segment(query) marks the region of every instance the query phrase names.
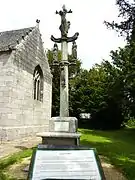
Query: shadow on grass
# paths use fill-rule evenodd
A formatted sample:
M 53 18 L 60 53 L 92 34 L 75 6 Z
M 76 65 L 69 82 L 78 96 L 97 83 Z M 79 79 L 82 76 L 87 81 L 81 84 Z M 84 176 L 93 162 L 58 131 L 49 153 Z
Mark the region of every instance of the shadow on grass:
M 99 155 L 102 155 L 108 158 L 111 163 L 123 171 L 123 173 L 127 176 L 128 180 L 134 180 L 135 178 L 135 170 L 134 172 L 135 166 L 135 129 L 126 129 L 114 131 L 105 131 L 89 130 L 83 129 L 79 131 L 82 133 L 81 141 L 81 145 L 90 146 L 88 147 L 96 148 Z
M 135 129 L 125 129 L 113 131 L 105 131 L 95 130 L 81 129 L 80 132 L 84 135 L 85 135 L 83 139 L 85 139 L 89 141 L 89 140 L 93 142 L 95 142 L 95 143 L 99 141 L 101 144 L 101 142 L 104 143 L 106 142 L 115 143 L 113 144 L 117 146 L 118 149 L 119 147 L 120 151 L 122 147 L 125 149 L 122 149 L 128 151 L 132 152 L 132 151 L 134 152 L 130 154 L 134 154 L 135 152 Z M 87 135 L 90 139 L 88 140 L 87 137 Z M 130 148 L 131 146 L 131 150 Z
M 34 147 L 32 148 L 23 150 L 19 152 L 15 153 L 10 156 L 6 158 L 0 159 L 0 170 L 2 170 L 15 163 L 20 162 L 23 158 L 30 157 L 31 156 L 33 151 L 36 147 Z
M 17 163 L 21 162 L 23 158 L 31 157 L 33 150 L 37 147 L 29 148 L 31 149 L 24 148 L 22 145 L 22 151 L 15 153 L 8 157 L 0 159 L 0 180 L 17 180 L 18 178 L 17 179 L 15 178 L 9 177 L 8 170 L 8 168 L 9 166 L 14 164 Z M 20 146 L 17 147 L 20 148 Z M 20 177 L 19 179 L 21 180 Z M 24 180 L 23 178 L 22 180 Z
M 98 136 L 100 135 L 105 137 L 113 139 L 112 138 L 116 139 L 114 138 L 119 138 L 121 140 L 127 140 L 130 136 L 133 140 L 133 136 L 135 136 L 135 128 L 125 128 L 120 130 L 105 131 L 97 130 L 81 129 L 82 134 L 84 132 L 86 134 L 90 134 L 90 133 L 94 135 L 98 135 Z
M 23 146 L 16 146 L 14 147 L 22 150 L 24 150 L 29 149 L 27 147 Z

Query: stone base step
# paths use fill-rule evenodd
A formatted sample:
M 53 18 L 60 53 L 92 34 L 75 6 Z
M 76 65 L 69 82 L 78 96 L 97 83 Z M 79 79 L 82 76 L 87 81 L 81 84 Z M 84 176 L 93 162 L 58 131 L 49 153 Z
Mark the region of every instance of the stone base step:
M 39 133 L 36 135 L 42 138 L 42 144 L 55 145 L 77 145 L 77 147 L 80 143 L 80 138 L 81 134 L 79 133 L 71 133 L 55 132 L 46 132 L 42 133 Z

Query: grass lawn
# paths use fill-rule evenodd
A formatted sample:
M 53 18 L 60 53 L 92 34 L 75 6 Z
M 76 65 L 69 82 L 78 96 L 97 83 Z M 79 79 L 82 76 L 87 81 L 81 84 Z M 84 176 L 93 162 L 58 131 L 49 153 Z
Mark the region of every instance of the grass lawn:
M 128 128 L 130 129 L 126 129 L 114 131 L 104 131 L 90 130 L 82 129 L 78 130 L 82 133 L 81 141 L 81 145 L 90 146 L 88 147 L 96 148 L 98 152 L 99 155 L 102 155 L 108 158 L 111 164 L 115 165 L 114 166 L 119 168 L 127 178 L 129 180 L 135 180 L 135 129 L 134 129 Z
M 90 146 L 88 147 L 96 148 L 98 152 L 98 154 L 107 157 L 107 158 L 111 164 L 112 164 L 119 169 L 122 170 L 123 174 L 127 177 L 128 180 L 135 180 L 135 129 L 132 129 L 128 128 L 130 129 L 126 129 L 115 131 L 102 131 L 92 130 L 80 129 L 78 130 L 82 133 L 81 140 L 81 145 Z M 7 171 L 9 166 L 15 163 L 19 162 L 23 160 L 23 158 L 29 157 L 32 155 L 33 149 L 27 149 L 20 152 L 14 154 L 7 158 L 1 159 L 0 160 L 0 180 L 15 180 L 8 176 L 8 172 Z

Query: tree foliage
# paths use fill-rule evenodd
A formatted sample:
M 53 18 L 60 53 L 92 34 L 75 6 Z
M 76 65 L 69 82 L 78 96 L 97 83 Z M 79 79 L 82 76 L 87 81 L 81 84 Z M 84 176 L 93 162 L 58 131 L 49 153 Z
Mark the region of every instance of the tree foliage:
M 129 46 L 129 44 L 124 47 L 122 50 L 122 48 L 118 48 L 120 49 L 116 51 L 112 51 L 111 54 L 113 60 L 113 64 L 119 69 L 119 77 L 123 83 L 123 113 L 128 117 L 135 116 L 135 44 L 132 42 Z
M 107 61 L 103 61 L 100 65 L 96 65 L 91 69 L 89 71 L 85 70 L 82 71 L 76 78 L 72 80 L 71 102 L 72 104 L 71 106 L 73 111 L 72 114 L 79 118 L 79 114 L 85 112 L 85 113 L 89 113 L 91 114 L 91 118 L 87 123 L 87 127 L 101 129 L 113 129 L 120 128 L 122 123 L 124 120 L 122 113 L 122 109 L 121 104 L 122 99 L 121 96 L 123 92 L 118 90 L 120 90 L 120 88 L 121 82 L 118 76 L 118 71 L 112 64 Z M 82 123 L 80 122 L 81 126 L 83 122 Z
M 130 1 L 126 0 L 116 0 L 116 5 L 117 5 L 119 10 L 119 14 L 118 17 L 121 17 L 123 20 L 122 21 L 118 23 L 119 22 L 109 22 L 105 21 L 105 25 L 106 24 L 108 28 L 114 29 L 120 33 L 122 35 L 126 35 L 127 40 L 129 40 L 134 39 L 135 41 L 135 29 L 134 31 L 135 27 L 135 2 Z

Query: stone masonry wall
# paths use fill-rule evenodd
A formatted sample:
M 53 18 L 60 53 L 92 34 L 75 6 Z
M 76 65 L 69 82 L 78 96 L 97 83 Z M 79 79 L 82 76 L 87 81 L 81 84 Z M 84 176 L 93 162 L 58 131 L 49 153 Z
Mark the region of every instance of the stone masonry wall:
M 45 56 L 43 47 L 40 33 L 38 27 L 34 27 L 36 28 L 19 43 L 14 51 L 10 54 L 4 54 L 5 58 L 7 62 L 5 68 L 2 68 L 4 73 L 0 72 L 0 109 L 0 128 L 1 140 L 10 140 L 23 137 L 32 135 L 38 132 L 48 131 L 49 121 L 51 117 L 52 81 L 52 79 L 47 59 Z M 44 78 L 43 98 L 43 102 L 38 101 L 34 100 L 33 89 L 34 91 L 33 84 L 33 76 L 34 70 L 37 65 L 41 65 L 40 66 L 43 72 Z M 1 62 L 2 57 L 0 55 L 0 67 L 3 66 L 3 62 Z M 4 74 L 8 74 L 7 76 Z M 4 80 L 2 80 L 4 76 Z

